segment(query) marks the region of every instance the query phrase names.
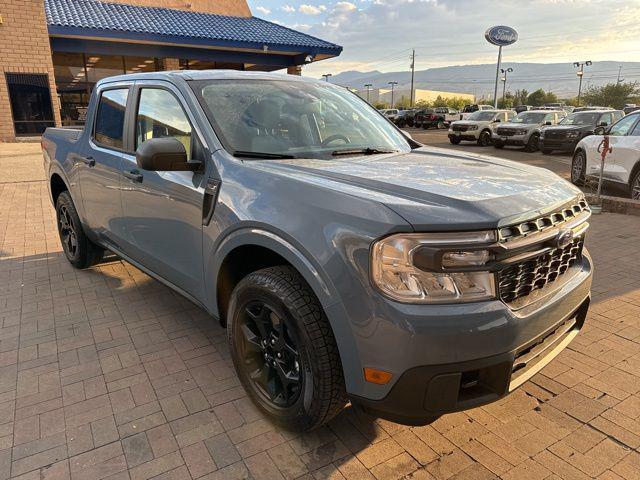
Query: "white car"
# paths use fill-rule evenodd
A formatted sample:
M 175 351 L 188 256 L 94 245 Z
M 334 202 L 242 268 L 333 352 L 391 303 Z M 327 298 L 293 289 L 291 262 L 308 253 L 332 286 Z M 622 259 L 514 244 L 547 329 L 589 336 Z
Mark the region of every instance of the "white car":
M 578 184 L 583 183 L 586 177 L 599 177 L 602 159 L 601 154 L 605 134 L 609 140 L 610 152 L 606 154 L 603 172 L 603 179 L 627 187 L 633 199 L 640 200 L 640 110 L 624 117 L 610 127 L 597 127 L 594 135 L 587 136 L 577 144 L 572 161 L 571 174 L 572 183 Z
M 384 116 L 393 121 L 399 114 L 399 110 L 397 109 L 385 109 L 380 111 Z
M 451 123 L 448 133 L 448 137 L 451 144 L 457 145 L 462 141 L 474 141 L 483 146 L 489 146 L 492 142 L 492 136 L 494 128 L 501 123 L 509 121 L 515 116 L 515 112 L 511 110 L 495 110 L 479 110 L 471 114 L 467 119 L 456 121 Z
M 463 109 L 459 114 L 459 119 L 462 120 L 469 118 L 469 116 L 478 111 L 487 110 L 493 110 L 496 108 L 491 105 L 479 104 L 475 104 L 471 105 L 466 105 Z

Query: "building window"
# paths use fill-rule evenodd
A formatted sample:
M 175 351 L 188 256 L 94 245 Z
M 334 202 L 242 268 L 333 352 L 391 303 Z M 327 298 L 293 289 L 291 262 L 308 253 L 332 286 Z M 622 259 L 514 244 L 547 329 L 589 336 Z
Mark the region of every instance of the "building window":
M 129 89 L 116 89 L 104 91 L 101 95 L 96 116 L 94 135 L 96 142 L 106 146 L 118 148 L 123 148 L 123 142 L 124 122 L 126 105 Z
M 41 135 L 47 127 L 55 126 L 48 76 L 44 74 L 5 73 L 16 136 Z

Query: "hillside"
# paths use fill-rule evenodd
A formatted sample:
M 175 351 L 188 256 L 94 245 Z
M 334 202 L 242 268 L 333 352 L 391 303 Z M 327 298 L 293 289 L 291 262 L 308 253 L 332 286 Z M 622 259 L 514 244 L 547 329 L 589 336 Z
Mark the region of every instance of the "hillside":
M 463 65 L 428 69 L 415 72 L 415 88 L 466 93 L 474 93 L 479 97 L 493 95 L 495 76 L 495 64 L 484 64 L 480 65 Z M 507 62 L 502 65 L 506 68 L 511 67 L 514 71 L 508 75 L 507 90 L 525 89 L 531 91 L 541 88 L 552 91 L 562 97 L 576 96 L 578 87 L 577 69 L 570 63 L 545 64 Z M 376 70 L 369 72 L 348 71 L 333 75 L 330 82 L 361 89 L 365 83 L 372 83 L 374 88 L 388 88 L 388 82 L 395 81 L 399 83 L 397 88 L 409 88 L 411 75 L 409 71 L 383 73 Z M 622 66 L 621 77 L 626 81 L 640 81 L 640 62 L 627 62 L 603 61 L 586 68 L 583 83 L 583 89 L 591 85 L 600 85 L 617 81 L 619 66 Z M 500 93 L 503 86 L 500 82 Z

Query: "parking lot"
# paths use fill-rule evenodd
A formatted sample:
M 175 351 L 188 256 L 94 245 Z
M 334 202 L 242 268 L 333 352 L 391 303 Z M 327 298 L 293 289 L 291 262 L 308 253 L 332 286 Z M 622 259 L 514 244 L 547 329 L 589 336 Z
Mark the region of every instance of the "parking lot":
M 197 307 L 127 263 L 113 256 L 86 272 L 72 269 L 62 253 L 42 167 L 39 144 L 0 144 L 0 445 L 0 479 L 207 479 L 397 479 L 556 479 L 640 479 L 640 258 L 637 253 L 640 218 L 613 214 L 594 215 L 587 242 L 596 266 L 592 305 L 586 326 L 570 347 L 527 384 L 502 401 L 477 409 L 444 416 L 431 425 L 411 428 L 361 416 L 348 408 L 327 427 L 301 436 L 284 431 L 267 422 L 253 407 L 238 382 L 227 352 L 225 331 Z M 501 156 L 544 167 L 568 177 L 570 157 L 480 147 L 470 144 L 453 148 Z M 450 148 L 445 131 L 411 131 L 417 140 L 436 146 Z

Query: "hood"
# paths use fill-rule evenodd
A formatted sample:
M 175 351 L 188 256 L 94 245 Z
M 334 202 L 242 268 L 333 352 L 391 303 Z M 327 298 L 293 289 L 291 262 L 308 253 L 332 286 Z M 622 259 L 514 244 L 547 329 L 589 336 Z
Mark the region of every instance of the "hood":
M 529 129 L 541 127 L 539 123 L 514 123 L 506 122 L 504 123 L 498 123 L 498 127 L 500 128 L 521 129 Z
M 485 155 L 463 154 L 450 150 L 431 147 L 422 147 L 409 153 L 350 157 L 333 160 L 309 159 L 251 161 L 250 165 L 302 181 L 316 184 L 328 189 L 382 203 L 403 217 L 417 230 L 451 230 L 489 228 L 521 221 L 538 215 L 543 211 L 569 201 L 581 193 L 578 189 L 548 170 Z
M 542 130 L 548 131 L 546 130 L 563 131 L 572 131 L 591 130 L 596 127 L 589 125 L 556 125 L 554 126 L 547 126 Z

